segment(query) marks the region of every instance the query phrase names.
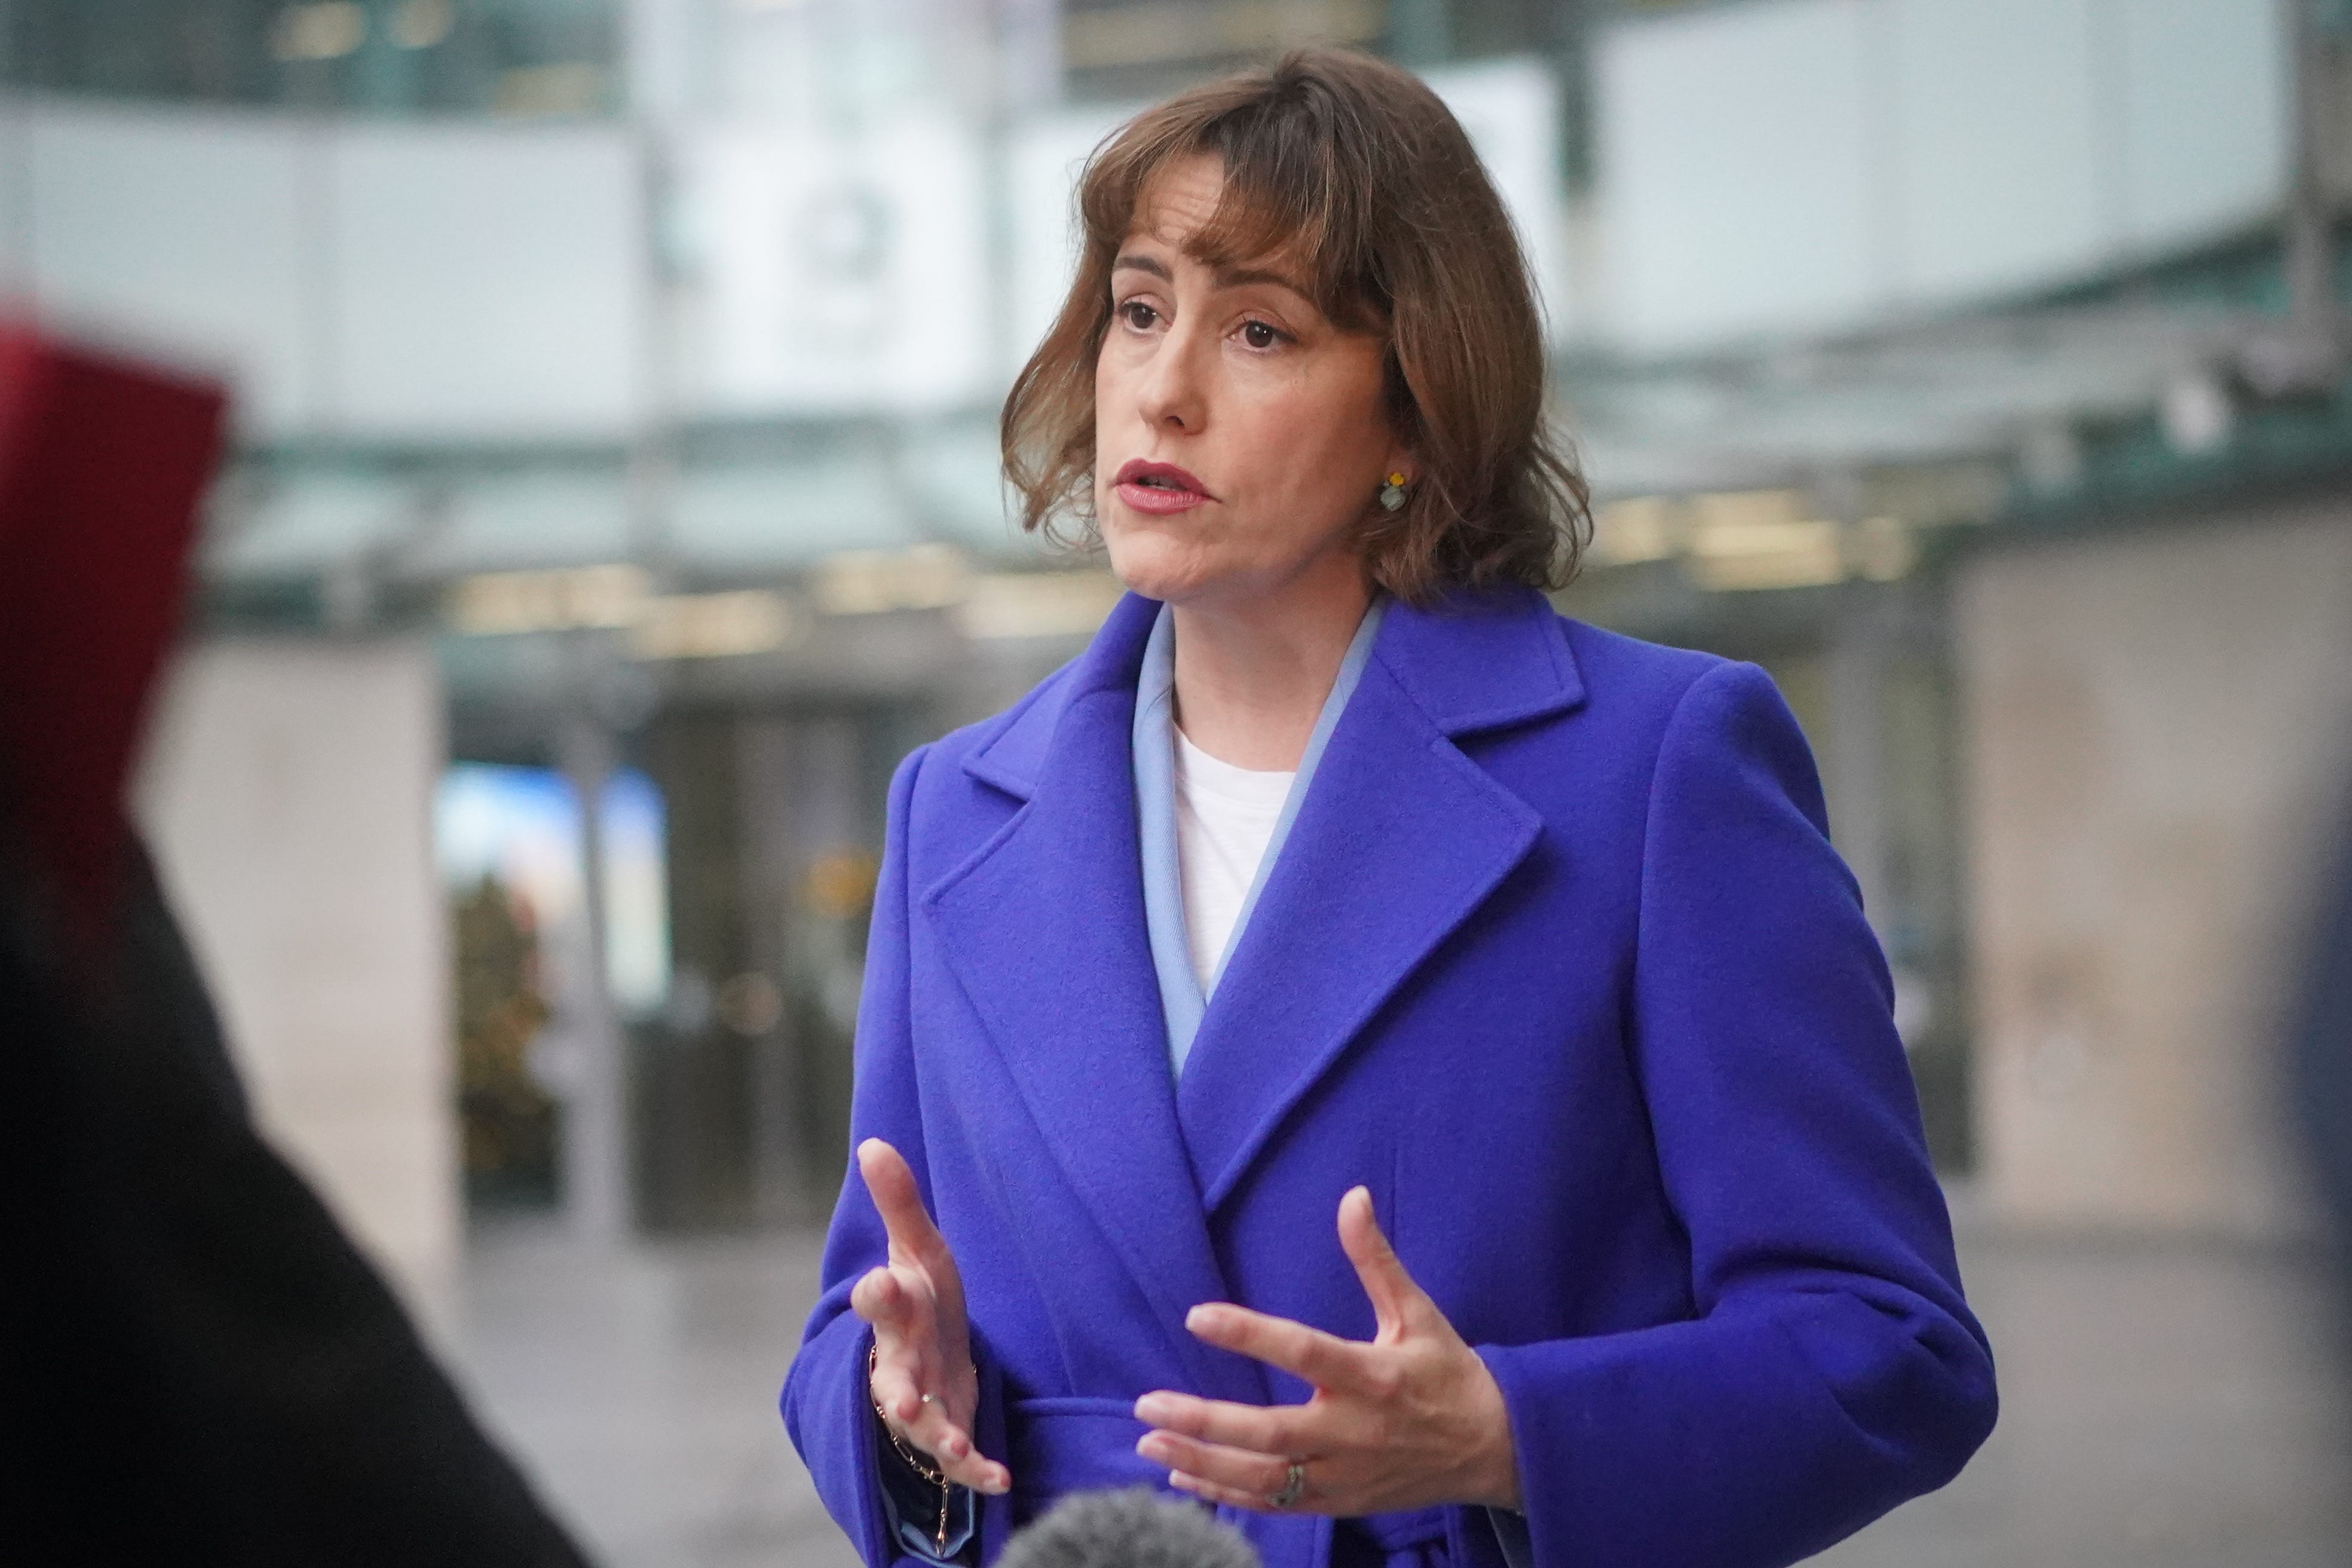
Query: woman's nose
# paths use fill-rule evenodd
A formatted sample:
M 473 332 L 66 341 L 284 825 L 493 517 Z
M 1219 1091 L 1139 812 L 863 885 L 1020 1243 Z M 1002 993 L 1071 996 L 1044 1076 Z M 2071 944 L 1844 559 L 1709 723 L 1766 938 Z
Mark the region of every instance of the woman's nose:
M 1199 357 L 1203 348 L 1193 334 L 1181 325 L 1164 335 L 1151 358 L 1139 389 L 1139 413 L 1151 426 L 1196 433 L 1206 421 L 1205 387 Z

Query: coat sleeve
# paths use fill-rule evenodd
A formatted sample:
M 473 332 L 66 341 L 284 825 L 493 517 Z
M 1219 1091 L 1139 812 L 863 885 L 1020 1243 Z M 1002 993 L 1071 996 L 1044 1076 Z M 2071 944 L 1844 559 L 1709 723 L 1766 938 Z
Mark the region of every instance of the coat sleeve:
M 866 1372 L 871 1333 L 847 1305 L 855 1281 L 887 1259 L 887 1233 L 852 1156 L 829 1228 L 822 1266 L 821 1292 L 783 1386 L 781 1404 L 786 1427 L 829 1511 L 871 1568 L 927 1568 L 895 1542 L 884 1494 Z M 908 814 L 926 748 L 902 762 L 891 784 L 884 858 L 872 917 L 856 1036 L 850 1147 L 871 1136 L 886 1139 L 904 1155 L 936 1216 L 914 1069 L 909 1002 Z M 1003 1384 L 977 1329 L 971 1342 L 982 1393 L 972 1436 L 983 1453 L 1003 1458 Z M 1003 1499 L 982 1499 L 977 1513 L 984 1542 L 1001 1542 L 1008 1521 Z
M 1769 678 L 1751 665 L 1716 666 L 1686 690 L 1664 732 L 1649 801 L 1633 984 L 1632 1049 L 1652 1122 L 1661 1180 L 1688 1237 L 1694 1320 L 1611 1335 L 1482 1349 L 1509 1410 L 1534 1559 L 1539 1568 L 1626 1563 L 1763 1568 L 1811 1556 L 1904 1500 L 1948 1481 L 1990 1432 L 1997 1406 L 1989 1344 L 1963 1300 L 1945 1205 L 1928 1163 L 1908 1069 L 1891 1022 L 1891 984 L 1852 878 L 1829 844 L 1818 783 L 1803 739 Z

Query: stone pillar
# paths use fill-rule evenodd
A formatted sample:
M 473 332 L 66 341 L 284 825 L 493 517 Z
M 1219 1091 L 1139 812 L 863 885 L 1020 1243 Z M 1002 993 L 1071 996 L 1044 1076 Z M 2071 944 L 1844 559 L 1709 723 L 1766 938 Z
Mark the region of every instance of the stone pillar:
M 1887 681 L 1895 647 L 1889 592 L 1881 584 L 1855 581 L 1841 587 L 1839 605 L 1831 621 L 1823 662 L 1829 721 L 1818 757 L 1836 847 L 1860 883 L 1867 918 L 1884 934 L 1891 915 L 1889 778 L 1886 723 Z
M 440 679 L 427 646 L 409 639 L 333 644 L 240 640 L 200 644 L 182 655 L 161 696 L 135 794 L 135 810 L 208 984 L 262 1125 L 414 1305 L 437 1318 L 459 1261 L 461 1235 L 447 924 L 431 841 L 432 805 L 445 754 Z
M 630 1232 L 633 1221 L 626 1043 L 610 993 L 602 802 L 614 763 L 614 738 L 602 720 L 583 710 L 566 716 L 559 732 L 560 763 L 580 804 L 584 953 L 562 965 L 556 1026 L 562 1029 L 571 1059 L 565 1077 L 560 1138 L 562 1202 L 568 1223 L 580 1239 L 599 1245 L 620 1241 Z
M 2277 1073 L 2277 1026 L 2294 989 L 2312 876 L 2338 825 L 2352 694 L 2352 508 L 2337 502 L 1986 553 L 1960 571 L 1953 634 L 1962 696 L 1981 1186 L 1990 1209 L 2010 1219 L 2072 1226 L 2168 1227 L 2259 1236 L 2299 1229 L 2306 1218 Z

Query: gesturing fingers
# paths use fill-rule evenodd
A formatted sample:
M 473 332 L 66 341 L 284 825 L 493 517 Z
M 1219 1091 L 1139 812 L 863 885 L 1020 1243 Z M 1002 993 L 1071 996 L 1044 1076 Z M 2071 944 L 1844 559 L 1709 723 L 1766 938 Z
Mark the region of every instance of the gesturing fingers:
M 990 1495 L 1001 1495 L 1010 1490 L 1010 1472 L 1002 1465 L 983 1458 L 971 1444 L 967 1435 L 949 1425 L 943 1430 L 941 1448 L 935 1450 L 943 1473 L 950 1482 Z
M 868 1270 L 853 1287 L 848 1304 L 856 1315 L 869 1323 L 903 1327 L 909 1324 L 918 1309 L 912 1294 L 894 1269 L 885 1264 Z
M 1268 1455 L 1299 1455 L 1317 1451 L 1314 1407 L 1307 1405 L 1256 1406 L 1213 1400 L 1166 1391 L 1155 1391 L 1136 1401 L 1134 1416 L 1147 1426 L 1222 1447 Z
M 937 1303 L 921 1272 L 878 1265 L 860 1278 L 850 1292 L 849 1306 L 856 1316 L 874 1327 L 877 1340 L 888 1353 L 903 1347 L 908 1355 L 919 1355 L 925 1347 L 938 1347 Z
M 878 1138 L 868 1138 L 857 1147 L 860 1173 L 884 1223 L 894 1253 L 929 1268 L 948 1256 L 947 1247 L 924 1205 L 913 1173 L 901 1154 L 889 1143 Z
M 1285 1457 L 1206 1443 L 1164 1432 L 1150 1434 L 1139 1444 L 1139 1453 L 1170 1469 L 1171 1484 L 1214 1500 L 1259 1509 L 1266 1508 L 1268 1499 L 1284 1489 L 1292 1461 Z M 1286 1506 L 1313 1506 L 1303 1493 L 1291 1499 Z
M 1369 1346 L 1349 1342 L 1290 1320 L 1276 1318 L 1227 1303 L 1204 1303 L 1192 1309 L 1185 1321 L 1189 1330 L 1204 1342 L 1280 1368 L 1318 1387 L 1376 1393 L 1383 1374 Z
M 906 1349 L 898 1349 L 887 1354 L 882 1352 L 882 1340 L 877 1332 L 876 1359 L 869 1381 L 872 1396 L 878 1411 L 902 1432 L 911 1432 L 927 1411 L 937 1404 L 936 1398 L 927 1402 L 924 1395 L 926 1379 L 920 1358 Z
M 881 1407 L 890 1413 L 895 1432 L 905 1444 L 921 1452 L 950 1481 L 982 1492 L 999 1495 L 1009 1489 L 1011 1477 L 1004 1467 L 981 1455 L 967 1431 L 955 1423 L 940 1402 L 924 1403 L 908 1384 L 881 1397 Z
M 1010 1486 L 1008 1471 L 978 1453 L 968 1431 L 959 1424 L 943 1397 L 925 1394 L 926 1380 L 919 1358 L 908 1353 L 882 1354 L 877 1351 L 869 1382 L 877 1409 L 903 1441 L 928 1456 L 950 1481 L 983 1491 L 1002 1492 Z
M 1338 1226 L 1340 1244 L 1354 1268 L 1373 1307 L 1381 1337 L 1387 1340 L 1406 1328 L 1427 1298 L 1406 1270 L 1377 1223 L 1369 1189 L 1360 1185 L 1344 1194 L 1339 1205 Z

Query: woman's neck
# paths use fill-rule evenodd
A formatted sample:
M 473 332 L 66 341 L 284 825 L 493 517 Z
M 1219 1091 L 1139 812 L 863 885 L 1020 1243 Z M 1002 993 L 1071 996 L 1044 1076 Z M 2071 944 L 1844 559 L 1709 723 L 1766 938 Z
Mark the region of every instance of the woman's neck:
M 1277 773 L 1297 770 L 1350 641 L 1370 603 L 1370 590 L 1351 560 L 1347 570 L 1304 576 L 1277 592 L 1238 601 L 1174 605 L 1174 713 L 1191 743 L 1232 766 Z

